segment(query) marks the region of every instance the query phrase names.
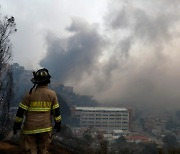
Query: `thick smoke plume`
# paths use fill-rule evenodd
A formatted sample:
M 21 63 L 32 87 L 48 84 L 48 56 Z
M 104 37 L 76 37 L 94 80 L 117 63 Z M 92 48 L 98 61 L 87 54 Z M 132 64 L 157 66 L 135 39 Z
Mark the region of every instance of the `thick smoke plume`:
M 68 31 L 73 33 L 71 37 L 65 38 L 59 38 L 55 37 L 55 35 L 49 33 L 47 37 L 47 43 L 48 49 L 46 57 L 41 61 L 41 65 L 46 67 L 50 69 L 55 79 L 59 80 L 64 83 L 65 82 L 70 81 L 75 82 L 79 82 L 84 78 L 82 77 L 86 75 L 89 76 L 92 72 L 94 67 L 96 67 L 97 62 L 101 53 L 101 49 L 104 43 L 103 40 L 96 30 L 96 28 L 90 25 L 85 21 L 81 19 L 77 18 L 74 18 L 71 25 L 67 28 Z
M 40 64 L 49 69 L 55 79 L 66 84 L 72 85 L 79 93 L 92 95 L 98 100 L 103 103 L 125 104 L 131 106 L 142 106 L 152 108 L 156 107 L 169 108 L 180 108 L 180 73 L 179 69 L 180 63 L 180 51 L 179 53 L 180 45 L 179 46 L 180 39 L 179 34 L 180 14 L 178 2 L 177 0 L 161 0 L 157 1 L 153 0 L 149 1 L 139 0 L 127 1 L 111 0 L 109 3 L 109 9 L 104 18 L 104 32 L 100 34 L 96 24 L 92 25 L 81 19 L 74 18 L 71 25 L 66 29 L 73 34 L 66 38 L 59 38 L 54 35 L 49 33 L 47 36 L 47 54 Z

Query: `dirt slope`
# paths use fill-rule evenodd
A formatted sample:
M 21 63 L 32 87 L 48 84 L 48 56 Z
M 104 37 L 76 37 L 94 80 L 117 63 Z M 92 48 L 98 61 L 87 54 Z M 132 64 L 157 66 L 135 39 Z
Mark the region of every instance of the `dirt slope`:
M 0 154 L 19 154 L 21 153 L 21 149 L 18 143 L 16 143 L 12 141 L 0 141 Z M 73 154 L 72 150 L 71 152 L 70 150 L 58 145 L 56 145 L 52 143 L 49 148 L 49 150 L 48 148 L 49 154 Z

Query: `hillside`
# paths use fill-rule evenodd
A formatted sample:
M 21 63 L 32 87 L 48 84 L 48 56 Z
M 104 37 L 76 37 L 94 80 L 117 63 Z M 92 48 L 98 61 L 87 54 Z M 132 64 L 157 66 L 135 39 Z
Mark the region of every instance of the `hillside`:
M 7 141 L 0 141 L 0 154 L 20 154 L 22 149 L 21 149 L 19 144 L 14 141 L 10 140 L 5 140 Z M 55 144 L 57 143 L 52 143 L 49 148 L 48 150 L 49 154 L 56 154 L 60 153 L 61 154 L 70 154 L 74 153 L 73 151 L 60 145 Z
M 74 105 L 81 106 L 97 106 L 98 104 L 98 102 L 92 97 L 94 96 L 84 95 L 80 95 L 73 91 L 74 87 L 68 86 L 66 86 L 58 81 L 51 80 L 51 84 L 48 85 L 50 89 L 52 89 L 56 91 L 57 95 L 59 95 L 60 98 L 61 96 L 68 105 L 70 107 Z M 24 93 L 28 92 L 33 85 L 31 81 L 32 75 L 33 70 L 25 70 L 24 67 L 16 63 L 15 62 L 12 66 L 13 77 L 14 85 L 14 90 L 16 90 L 16 95 L 13 101 L 12 106 L 17 106 L 18 104 L 21 100 Z

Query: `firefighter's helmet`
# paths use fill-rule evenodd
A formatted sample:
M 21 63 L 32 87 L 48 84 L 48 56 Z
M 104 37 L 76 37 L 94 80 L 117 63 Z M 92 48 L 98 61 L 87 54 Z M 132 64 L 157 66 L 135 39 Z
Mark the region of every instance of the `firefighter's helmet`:
M 33 72 L 33 76 L 34 76 L 31 80 L 34 84 L 49 83 L 50 81 L 51 76 L 46 68 L 41 69 L 37 70 L 39 71 Z

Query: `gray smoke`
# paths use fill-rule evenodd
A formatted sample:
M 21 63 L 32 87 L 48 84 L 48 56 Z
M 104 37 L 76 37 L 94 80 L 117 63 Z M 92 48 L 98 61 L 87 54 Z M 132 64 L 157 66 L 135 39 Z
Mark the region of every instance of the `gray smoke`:
M 67 28 L 68 31 L 73 33 L 71 37 L 65 38 L 58 38 L 54 35 L 50 33 L 47 36 L 47 47 L 48 45 L 46 57 L 42 60 L 40 64 L 50 69 L 54 78 L 57 80 L 59 80 L 64 83 L 65 82 L 69 80 L 73 80 L 73 82 L 80 82 L 82 79 L 83 75 L 89 75 L 92 73 L 93 69 L 96 65 L 98 59 L 101 54 L 101 47 L 103 47 L 104 42 L 103 40 L 97 32 L 95 27 L 90 25 L 83 20 L 78 18 L 73 18 L 72 24 L 68 27 Z
M 66 38 L 59 38 L 52 34 L 47 35 L 47 54 L 40 64 L 45 67 L 47 67 L 56 79 L 66 84 L 72 85 L 79 93 L 93 95 L 96 99 L 103 103 L 111 103 L 122 104 L 132 106 L 158 107 L 173 108 L 180 108 L 179 102 L 180 98 L 180 76 L 179 69 L 180 63 L 178 59 L 180 58 L 180 53 L 178 53 L 180 37 L 178 27 L 180 23 L 180 14 L 178 0 L 161 0 L 157 1 L 153 0 L 149 1 L 139 0 L 127 1 L 111 0 L 109 3 L 109 10 L 104 19 L 104 24 L 106 28 L 103 34 L 98 32 L 96 25 L 91 25 L 80 19 L 74 18 L 71 25 L 66 29 L 73 34 Z

